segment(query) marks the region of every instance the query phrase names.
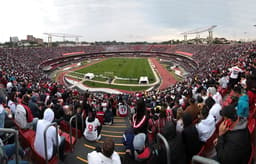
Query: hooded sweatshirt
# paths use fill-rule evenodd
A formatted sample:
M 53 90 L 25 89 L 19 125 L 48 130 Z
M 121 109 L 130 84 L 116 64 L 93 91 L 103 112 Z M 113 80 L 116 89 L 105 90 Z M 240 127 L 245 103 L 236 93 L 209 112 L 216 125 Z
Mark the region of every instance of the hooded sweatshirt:
M 44 132 L 46 128 L 49 124 L 51 124 L 54 119 L 54 112 L 49 108 L 47 108 L 44 113 L 43 119 L 38 121 L 37 126 L 36 136 L 35 138 L 34 145 L 36 152 L 40 155 L 45 159 L 45 155 L 44 142 L 45 144 L 44 137 Z M 55 144 L 56 146 L 56 128 L 52 126 L 50 127 L 49 127 L 46 134 L 47 142 L 47 154 L 48 160 L 52 158 L 53 154 L 53 148 Z M 59 139 L 59 143 L 60 142 L 60 138 L 58 135 Z
M 0 128 L 4 128 L 5 120 L 5 112 L 4 108 L 2 104 L 0 104 Z M 0 134 L 2 134 L 1 132 Z
M 238 101 L 237 108 L 237 114 L 238 116 L 247 118 L 249 115 L 249 100 L 247 95 L 244 95 L 240 96 Z
M 92 151 L 94 152 L 88 153 L 88 164 L 121 164 L 121 161 L 119 156 L 117 152 L 114 151 L 111 157 L 109 158 L 105 156 L 105 155 L 100 152 Z
M 202 142 L 206 142 L 213 134 L 216 128 L 215 125 L 215 121 L 214 117 L 210 114 L 208 114 L 207 118 L 203 120 L 202 120 L 197 124 L 196 125 L 197 130 L 199 135 L 199 137 Z
M 237 124 L 233 129 L 228 131 L 223 135 L 218 137 L 218 141 L 216 146 L 217 158 L 218 161 L 223 164 L 247 164 L 251 154 L 250 134 L 247 127 L 247 120 L 240 120 Z

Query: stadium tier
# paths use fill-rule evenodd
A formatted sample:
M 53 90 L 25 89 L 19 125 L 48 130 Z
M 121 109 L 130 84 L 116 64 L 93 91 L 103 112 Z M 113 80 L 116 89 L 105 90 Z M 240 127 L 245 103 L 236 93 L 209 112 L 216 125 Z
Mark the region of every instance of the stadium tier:
M 18 160 L 25 163 L 81 163 L 127 163 L 165 164 L 176 163 L 188 164 L 195 160 L 225 164 L 234 163 L 252 163 L 255 150 L 256 72 L 256 43 L 244 43 L 242 44 L 218 45 L 187 45 L 183 44 L 171 45 L 106 45 L 71 47 L 33 48 L 0 48 L 0 141 L 4 141 L 0 147 L 0 162 Z M 182 78 L 178 80 L 165 68 L 172 63 L 172 68 L 179 73 Z M 102 88 L 111 89 L 110 85 L 121 87 L 120 92 L 110 93 L 104 92 Z M 82 90 L 78 87 L 85 85 L 92 89 L 98 85 L 102 87 L 95 90 L 86 89 Z M 138 85 L 139 79 L 145 80 Z M 94 84 L 93 78 L 99 84 Z M 136 90 L 131 92 L 132 86 Z M 142 88 L 136 89 L 140 84 Z

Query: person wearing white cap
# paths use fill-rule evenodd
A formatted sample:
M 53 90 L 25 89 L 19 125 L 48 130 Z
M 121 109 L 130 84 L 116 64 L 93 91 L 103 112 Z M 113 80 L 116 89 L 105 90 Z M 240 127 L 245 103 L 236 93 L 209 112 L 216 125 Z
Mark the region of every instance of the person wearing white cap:
M 151 155 L 151 151 L 149 147 L 146 147 L 145 143 L 146 141 L 146 137 L 145 133 L 141 133 L 137 134 L 134 138 L 133 142 L 134 152 L 134 157 L 136 161 L 144 161 L 148 159 L 149 159 L 150 155 Z

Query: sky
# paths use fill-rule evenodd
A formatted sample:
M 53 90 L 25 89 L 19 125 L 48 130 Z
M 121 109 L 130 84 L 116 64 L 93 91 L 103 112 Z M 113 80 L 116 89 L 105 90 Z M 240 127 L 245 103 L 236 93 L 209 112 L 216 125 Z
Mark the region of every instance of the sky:
M 213 33 L 215 37 L 225 37 L 229 39 L 244 39 L 249 40 L 256 39 L 256 27 L 252 26 L 256 24 L 256 0 L 0 0 L 0 42 L 9 41 L 9 36 L 17 36 L 21 39 L 25 39 L 27 34 L 30 34 L 43 39 L 47 42 L 47 36 L 42 33 L 61 33 L 81 35 L 80 41 L 87 41 L 91 42 L 98 41 L 122 41 L 129 42 L 140 41 L 157 42 L 175 39 L 183 39 L 181 33 L 201 28 L 205 28 L 213 25 L 217 25 Z M 200 34 L 200 37 L 205 37 L 209 34 L 207 32 Z M 62 40 L 62 38 L 53 37 L 53 40 Z M 196 35 L 188 35 L 189 40 Z M 68 40 L 76 40 L 72 38 Z

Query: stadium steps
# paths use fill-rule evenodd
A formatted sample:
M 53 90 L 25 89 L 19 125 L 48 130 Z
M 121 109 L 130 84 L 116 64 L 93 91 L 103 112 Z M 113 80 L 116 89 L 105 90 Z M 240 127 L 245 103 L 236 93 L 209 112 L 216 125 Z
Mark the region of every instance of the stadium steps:
M 106 137 L 110 137 L 114 140 L 115 144 L 115 151 L 119 153 L 120 157 L 124 156 L 125 148 L 122 143 L 122 137 L 123 133 L 129 126 L 129 122 L 127 116 L 126 118 L 118 117 L 114 117 L 114 124 L 112 125 L 103 125 L 101 133 L 101 140 L 100 140 L 96 142 L 90 142 L 88 141 L 83 137 L 79 139 L 74 147 L 74 151 L 73 153 L 69 153 L 65 159 L 64 163 L 67 164 L 71 164 L 69 163 L 76 164 L 81 164 L 88 163 L 87 158 L 87 154 L 91 152 L 95 149 L 96 146 L 101 146 Z

